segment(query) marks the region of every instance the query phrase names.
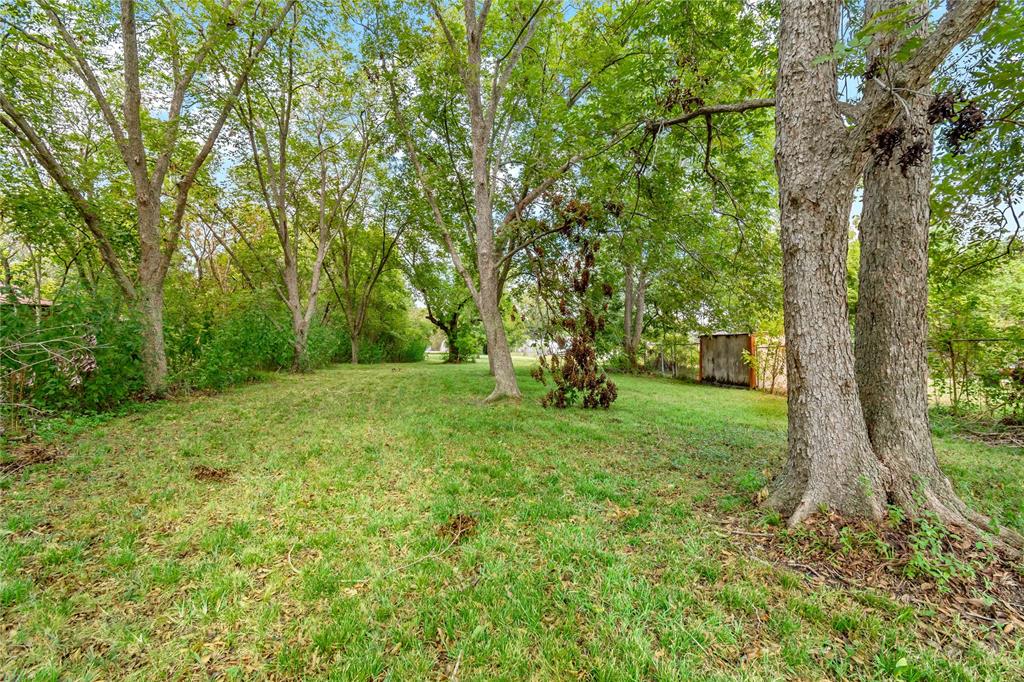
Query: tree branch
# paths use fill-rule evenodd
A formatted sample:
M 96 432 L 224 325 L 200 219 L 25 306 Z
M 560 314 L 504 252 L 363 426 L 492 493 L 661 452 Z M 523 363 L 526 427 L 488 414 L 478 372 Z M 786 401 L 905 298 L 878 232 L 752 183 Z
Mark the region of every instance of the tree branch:
M 222 107 L 212 129 L 207 136 L 203 146 L 182 178 L 177 184 L 178 192 L 171 221 L 171 230 L 164 247 L 165 268 L 176 248 L 187 203 L 188 195 L 197 175 L 211 152 L 231 110 L 235 105 L 257 59 L 270 39 L 280 28 L 288 14 L 295 5 L 296 0 L 289 0 L 273 25 L 266 31 L 248 57 L 231 89 L 230 95 Z
M 100 217 L 93 209 L 81 191 L 73 185 L 63 167 L 27 119 L 18 112 L 4 93 L 0 91 L 0 107 L 7 117 L 0 117 L 0 123 L 12 133 L 16 139 L 25 144 L 50 176 L 68 197 L 85 223 L 90 234 L 95 238 L 104 264 L 109 268 L 123 294 L 131 300 L 135 297 L 135 287 L 130 277 L 126 274 L 112 245 L 100 224 Z
M 649 132 L 656 133 L 668 127 L 684 124 L 697 118 L 723 113 L 738 113 L 757 109 L 775 107 L 775 98 L 759 98 L 733 103 L 704 106 L 675 118 L 647 122 L 646 127 Z

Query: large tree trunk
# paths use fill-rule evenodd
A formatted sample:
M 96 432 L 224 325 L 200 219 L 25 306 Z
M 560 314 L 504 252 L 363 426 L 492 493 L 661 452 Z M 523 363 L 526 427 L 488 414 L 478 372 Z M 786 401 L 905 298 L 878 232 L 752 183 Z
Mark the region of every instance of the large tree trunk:
M 881 518 L 887 503 L 877 492 L 882 489 L 882 470 L 871 449 L 855 381 L 852 341 L 847 317 L 846 278 L 847 239 L 853 191 L 857 180 L 836 98 L 836 62 L 816 62 L 816 57 L 832 53 L 839 27 L 839 5 L 836 1 L 811 3 L 792 1 L 782 3 L 777 91 L 776 164 L 779 181 L 785 324 L 787 347 L 789 424 L 787 464 L 773 484 L 767 504 L 789 517 L 789 524 L 797 524 L 824 506 L 844 514 Z
M 456 313 L 449 318 L 448 324 L 442 327 L 442 330 L 445 334 L 447 340 L 448 350 L 446 361 L 448 363 L 457 364 L 462 362 L 461 352 L 457 344 L 458 324 L 459 315 Z
M 928 240 L 932 137 L 927 118 L 928 96 L 908 94 L 909 121 L 902 116 L 899 122 L 908 131 L 923 131 L 905 144 L 921 141 L 926 145 L 925 155 L 919 164 L 902 168 L 892 160 L 870 160 L 864 174 L 864 195 L 860 234 L 861 247 L 858 306 L 855 331 L 856 372 L 860 399 L 873 450 L 887 472 L 885 498 L 912 516 L 928 510 L 945 523 L 979 530 L 988 526 L 988 520 L 968 508 L 957 496 L 948 478 L 941 472 L 933 446 L 928 416 L 927 313 L 928 273 Z M 893 5 L 891 1 L 880 3 L 883 9 Z
M 495 380 L 495 388 L 486 400 L 492 402 L 506 398 L 517 399 L 521 398 L 521 393 L 518 387 L 511 355 L 511 352 L 499 307 L 495 298 L 495 292 L 488 287 L 483 286 L 483 277 L 481 277 L 481 319 L 485 328 L 488 345 L 488 356 L 492 373 Z
M 486 354 L 488 359 L 489 373 L 492 377 L 495 376 L 495 363 L 492 349 L 494 345 L 493 340 L 493 325 L 489 326 L 488 324 L 484 323 L 486 350 Z M 483 320 L 482 310 L 481 312 L 481 319 Z
M 161 249 L 160 232 L 160 207 L 158 202 L 145 195 L 138 202 L 138 229 L 140 238 L 139 286 L 134 290 L 135 302 L 140 312 L 142 324 L 142 353 L 145 388 L 150 396 L 162 396 L 167 390 L 167 362 L 164 337 L 164 295 L 163 288 L 168 262 Z
M 458 364 L 462 362 L 461 352 L 455 342 L 456 337 L 454 332 L 446 332 L 446 336 L 448 347 L 448 351 L 445 363 Z
M 350 362 L 355 365 L 359 363 L 359 342 L 358 333 L 354 332 L 350 334 Z
M 521 399 L 521 393 L 518 387 L 505 328 L 499 305 L 501 290 L 493 224 L 493 206 L 489 181 L 489 171 L 487 157 L 489 126 L 485 125 L 478 105 L 471 105 L 472 120 L 474 198 L 477 246 L 477 260 L 479 277 L 478 306 L 487 337 L 489 365 L 495 380 L 495 388 L 486 400 L 492 402 L 506 398 Z M 479 102 L 479 94 L 471 96 L 471 102 Z
M 923 166 L 899 165 L 899 148 L 891 159 L 868 161 L 864 145 L 881 126 L 901 125 L 912 139 L 916 128 L 927 130 L 926 103 L 913 98 L 898 108 L 876 103 L 857 125 L 870 127 L 849 135 L 836 101 L 835 62 L 815 62 L 815 57 L 832 53 L 838 31 L 838 2 L 808 4 L 797 0 L 784 0 L 782 7 L 778 87 L 776 161 L 780 188 L 781 234 L 784 262 L 784 303 L 789 393 L 789 456 L 783 473 L 776 479 L 767 504 L 789 515 L 791 526 L 824 506 L 846 515 L 880 518 L 891 503 L 913 514 L 924 508 L 945 521 L 979 533 L 988 522 L 960 502 L 934 458 L 927 418 L 927 370 L 925 352 L 927 287 L 927 233 L 930 169 L 930 139 Z M 844 280 L 849 211 L 856 180 L 866 163 L 859 302 L 857 317 L 857 361 L 851 351 Z M 909 78 L 921 78 L 992 9 L 989 2 L 959 4 L 944 19 L 929 50 L 909 60 L 922 70 Z M 873 54 L 882 54 L 898 36 L 876 35 Z M 894 0 L 869 3 L 868 15 L 905 3 Z M 1000 540 L 1020 546 L 1020 535 L 1002 532 Z M 902 88 L 903 97 L 927 85 L 927 76 L 913 88 Z

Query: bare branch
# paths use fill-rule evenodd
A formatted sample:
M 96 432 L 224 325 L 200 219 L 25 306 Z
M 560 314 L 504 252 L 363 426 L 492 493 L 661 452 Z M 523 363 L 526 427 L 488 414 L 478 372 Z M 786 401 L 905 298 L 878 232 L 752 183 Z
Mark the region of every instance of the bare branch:
M 231 89 L 230 94 L 220 110 L 219 114 L 202 147 L 186 172 L 177 184 L 178 192 L 171 221 L 170 233 L 164 246 L 165 262 L 168 263 L 176 248 L 187 203 L 189 190 L 194 183 L 196 177 L 211 152 L 231 110 L 235 105 L 243 87 L 247 81 L 256 60 L 274 33 L 278 31 L 297 0 L 289 0 L 273 25 L 265 32 L 256 46 L 250 53 Z
M 656 121 L 651 121 L 646 124 L 648 130 L 655 133 L 659 132 L 665 128 L 683 124 L 700 117 L 723 113 L 737 113 L 762 108 L 775 107 L 775 98 L 760 98 L 733 103 L 704 106 L 675 118 Z

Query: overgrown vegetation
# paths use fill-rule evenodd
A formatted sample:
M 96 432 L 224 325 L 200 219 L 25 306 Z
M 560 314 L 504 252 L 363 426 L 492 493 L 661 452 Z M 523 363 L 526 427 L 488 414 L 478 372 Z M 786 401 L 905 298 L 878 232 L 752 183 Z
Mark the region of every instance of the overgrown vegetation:
M 1024 0 L 959 0 L 922 13 L 920 3 L 781 0 L 445 0 L 332 3 L 183 0 L 0 0 L 0 499 L 5 526 L 0 567 L 1 663 L 16 677 L 180 677 L 505 678 L 1003 678 L 1020 676 L 1022 519 L 1019 468 L 1006 446 L 1024 446 L 1024 153 Z M 788 396 L 786 447 L 775 397 L 717 393 L 634 377 L 612 382 L 605 368 L 694 379 L 723 359 L 701 351 L 699 335 L 742 331 L 759 343 L 730 350 L 732 371 Z M 524 397 L 520 354 L 540 357 Z M 421 364 L 428 341 L 450 367 Z
M 606 330 L 607 314 L 614 290 L 610 282 L 597 283 L 596 257 L 600 244 L 600 233 L 591 226 L 593 208 L 588 204 L 574 199 L 559 208 L 560 231 L 565 249 L 554 258 L 546 258 L 542 246 L 535 247 L 532 261 L 542 298 L 549 308 L 549 326 L 544 337 L 551 339 L 557 348 L 556 352 L 541 355 L 532 376 L 543 385 L 549 377 L 554 386 L 540 401 L 543 406 L 563 409 L 579 402 L 585 408 L 609 408 L 617 396 L 616 386 L 601 367 L 598 360 L 598 336 Z
M 87 291 L 65 291 L 61 304 L 39 316 L 31 306 L 0 305 L 0 326 L 4 333 L 0 345 L 0 380 L 2 387 L 0 414 L 6 436 L 24 435 L 37 420 L 59 413 L 78 414 L 109 410 L 141 396 L 144 385 L 137 317 L 114 293 L 97 296 Z M 229 296 L 194 289 L 168 301 L 166 332 L 170 381 L 178 392 L 219 390 L 257 378 L 263 372 L 290 369 L 294 352 L 285 307 L 246 291 Z M 412 319 L 403 304 L 389 309 L 381 306 L 367 325 L 361 361 L 369 363 L 421 361 L 428 341 L 424 322 Z M 311 370 L 349 359 L 350 342 L 346 328 L 318 321 L 311 325 L 303 369 Z

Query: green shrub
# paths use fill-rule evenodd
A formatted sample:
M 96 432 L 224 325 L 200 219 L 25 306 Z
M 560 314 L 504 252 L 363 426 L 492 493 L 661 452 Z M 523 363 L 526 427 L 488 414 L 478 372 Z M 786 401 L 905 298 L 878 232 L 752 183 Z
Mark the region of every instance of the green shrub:
M 0 305 L 0 328 L 4 329 L 0 347 L 0 367 L 6 403 L 20 403 L 19 408 L 32 412 L 94 412 L 109 409 L 128 399 L 142 389 L 143 379 L 141 365 L 140 330 L 134 311 L 125 305 L 116 294 L 105 291 L 95 294 L 76 289 L 67 289 L 56 305 L 42 314 L 37 322 L 34 308 L 27 306 Z M 8 418 L 13 408 L 8 404 Z
M 220 390 L 228 386 L 252 379 L 261 370 L 272 370 L 291 365 L 290 330 L 286 316 L 280 311 L 260 305 L 249 297 L 243 297 L 223 317 L 197 332 L 199 340 L 195 355 L 183 354 L 175 359 L 174 365 L 181 368 L 176 377 L 177 381 L 195 388 Z
M 141 361 L 141 331 L 136 312 L 109 283 L 96 293 L 68 285 L 55 305 L 37 318 L 33 306 L 0 305 L 0 396 L 0 415 L 6 428 L 22 424 L 27 415 L 95 413 L 110 410 L 140 394 L 144 385 Z M 262 371 L 291 370 L 294 350 L 288 311 L 272 291 L 223 293 L 218 289 L 198 290 L 192 282 L 169 282 L 165 300 L 164 333 L 171 388 L 219 390 L 254 378 Z M 410 315 L 404 303 L 374 311 L 361 346 L 361 361 L 366 363 L 422 361 L 429 334 L 426 322 Z M 337 361 L 348 362 L 350 346 L 344 318 L 314 319 L 309 332 L 302 369 L 313 370 Z

